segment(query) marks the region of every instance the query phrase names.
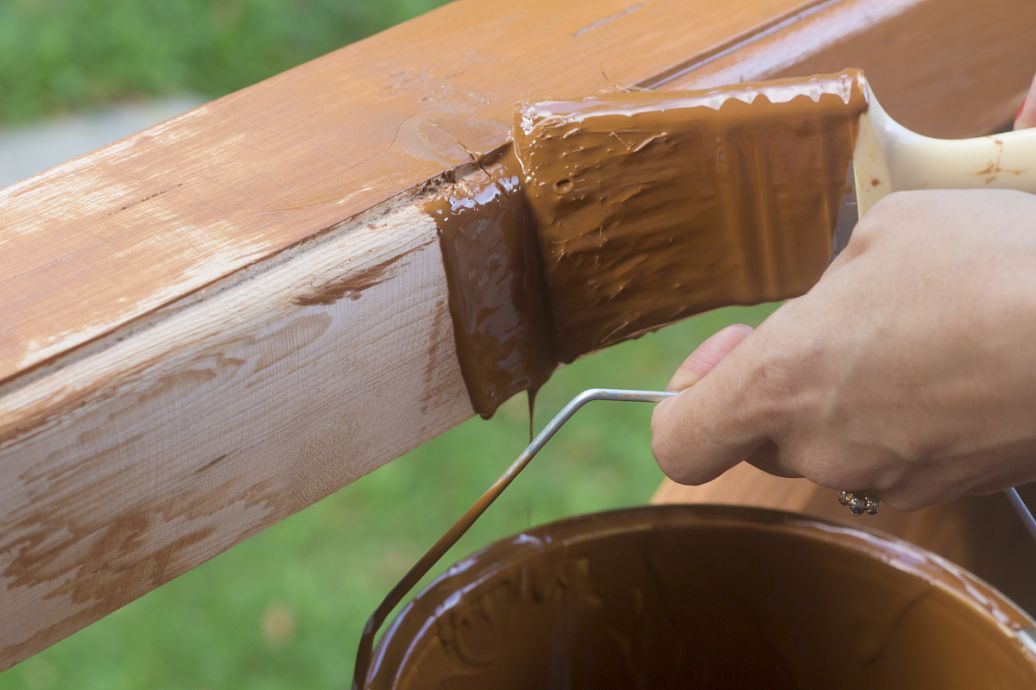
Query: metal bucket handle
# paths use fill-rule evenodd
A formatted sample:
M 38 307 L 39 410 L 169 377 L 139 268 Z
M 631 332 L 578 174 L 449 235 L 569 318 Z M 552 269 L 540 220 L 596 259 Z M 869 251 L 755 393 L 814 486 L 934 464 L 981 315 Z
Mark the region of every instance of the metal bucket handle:
M 463 535 L 567 421 L 588 402 L 599 400 L 611 401 L 656 403 L 676 395 L 675 392 L 596 388 L 583 391 L 566 404 L 547 424 L 518 457 L 494 483 L 472 506 L 419 560 L 389 592 L 367 621 L 359 643 L 354 670 L 352 690 L 363 690 L 373 653 L 374 638 L 387 617 L 417 583 Z M 1031 535 L 1036 540 L 1036 520 L 1014 487 L 1004 492 Z M 1025 630 L 1026 642 L 1036 648 L 1036 632 Z
M 457 522 L 454 526 L 441 537 L 436 542 L 390 591 L 368 620 L 362 634 L 357 653 L 352 686 L 353 690 L 361 690 L 365 687 L 366 677 L 372 656 L 375 635 L 389 614 L 416 584 L 467 531 L 503 490 L 507 487 L 565 423 L 585 404 L 595 400 L 656 403 L 677 394 L 673 392 L 595 388 L 583 391 L 564 406 L 558 414 L 553 417 L 518 457 L 494 483 Z

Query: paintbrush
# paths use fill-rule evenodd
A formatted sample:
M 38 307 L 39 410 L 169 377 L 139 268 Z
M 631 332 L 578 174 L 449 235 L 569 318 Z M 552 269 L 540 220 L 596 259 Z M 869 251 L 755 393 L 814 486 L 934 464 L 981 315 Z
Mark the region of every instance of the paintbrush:
M 836 74 L 685 92 L 627 92 L 519 105 L 513 136 L 525 194 L 536 225 L 561 362 L 713 307 L 790 298 L 808 290 L 847 240 L 860 215 L 892 191 L 928 188 L 1007 188 L 1036 192 L 1036 129 L 963 140 L 937 140 L 917 134 L 898 124 L 883 110 L 861 72 L 849 70 Z
M 854 151 L 850 193 L 843 200 L 845 212 L 835 233 L 835 252 L 839 251 L 847 241 L 858 218 L 883 197 L 893 192 L 926 189 L 1000 188 L 1036 193 L 1036 128 L 966 139 L 948 140 L 929 137 L 913 132 L 897 122 L 883 109 L 870 87 L 865 83 L 868 108 L 859 117 L 859 130 Z
M 1036 129 L 952 142 L 920 136 L 895 123 L 882 109 L 861 72 L 850 69 L 837 74 L 680 92 L 635 91 L 518 105 L 512 146 L 480 158 L 477 172 L 448 187 L 427 206 L 439 229 L 459 359 L 474 409 L 487 418 L 501 402 L 523 388 L 534 394 L 558 364 L 715 307 L 779 300 L 805 293 L 826 269 L 863 212 L 891 191 L 926 188 L 1007 187 L 1036 193 Z

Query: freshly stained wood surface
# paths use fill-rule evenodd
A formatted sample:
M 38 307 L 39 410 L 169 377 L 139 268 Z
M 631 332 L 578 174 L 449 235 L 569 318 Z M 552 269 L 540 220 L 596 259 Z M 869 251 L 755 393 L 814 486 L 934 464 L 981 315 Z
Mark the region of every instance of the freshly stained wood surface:
M 222 99 L 0 193 L 0 586 L 0 669 L 24 658 L 455 424 L 472 413 L 456 363 L 435 226 L 420 210 L 425 182 L 503 143 L 516 99 L 580 94 L 630 84 L 699 85 L 856 65 L 867 69 L 884 105 L 900 120 L 931 133 L 973 134 L 1007 121 L 1035 66 L 1029 48 L 1036 43 L 1036 5 L 1026 0 L 995 0 L 977 8 L 962 0 L 799 2 L 789 0 L 589 2 L 462 0 L 429 15 Z

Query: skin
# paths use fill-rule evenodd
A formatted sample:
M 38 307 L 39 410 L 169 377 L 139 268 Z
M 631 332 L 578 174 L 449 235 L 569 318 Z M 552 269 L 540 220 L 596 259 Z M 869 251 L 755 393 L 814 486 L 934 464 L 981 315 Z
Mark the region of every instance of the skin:
M 831 489 L 872 490 L 887 504 L 905 511 L 943 502 L 964 494 L 991 492 L 1036 479 L 1036 195 L 1003 190 L 933 191 L 894 193 L 873 207 L 855 229 L 851 241 L 810 292 L 783 305 L 755 331 L 740 325 L 724 329 L 702 344 L 679 368 L 669 386 L 681 394 L 656 406 L 652 419 L 653 451 L 664 472 L 678 483 L 703 484 L 745 459 L 772 474 L 804 477 Z

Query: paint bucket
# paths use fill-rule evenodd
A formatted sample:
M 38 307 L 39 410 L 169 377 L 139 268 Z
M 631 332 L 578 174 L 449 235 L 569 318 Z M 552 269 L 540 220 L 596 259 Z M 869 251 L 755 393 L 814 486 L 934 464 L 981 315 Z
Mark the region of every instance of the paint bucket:
M 403 608 L 377 648 L 367 687 L 379 690 L 506 690 L 759 688 L 769 690 L 1030 689 L 1036 687 L 1036 644 L 1031 637 L 1033 621 L 1015 605 L 982 581 L 937 556 L 899 540 L 787 513 L 730 506 L 651 506 L 577 517 L 533 529 L 497 543 L 454 565 Z

